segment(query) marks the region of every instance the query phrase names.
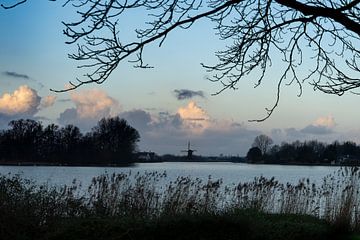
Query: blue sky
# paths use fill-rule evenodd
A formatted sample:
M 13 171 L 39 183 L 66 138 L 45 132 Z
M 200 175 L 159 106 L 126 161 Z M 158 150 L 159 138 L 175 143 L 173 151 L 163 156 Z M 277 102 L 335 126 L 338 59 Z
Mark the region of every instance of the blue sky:
M 251 119 L 265 117 L 265 107 L 270 107 L 275 100 L 278 69 L 282 67 L 281 59 L 275 59 L 276 65 L 270 72 L 262 85 L 254 89 L 254 81 L 250 76 L 238 85 L 238 91 L 228 90 L 217 96 L 210 95 L 222 87 L 218 84 L 206 80 L 207 73 L 199 63 L 217 63 L 213 52 L 223 49 L 226 44 L 218 39 L 209 22 L 203 21 L 196 24 L 189 30 L 179 30 L 169 35 L 161 49 L 155 44 L 145 50 L 144 60 L 155 68 L 146 70 L 133 68 L 131 64 L 124 63 L 117 68 L 109 79 L 103 85 L 88 85 L 71 92 L 56 94 L 49 91 L 50 88 L 61 89 L 69 82 L 82 74 L 76 67 L 78 63 L 67 58 L 67 54 L 74 50 L 75 46 L 65 44 L 66 39 L 62 32 L 63 28 L 61 21 L 75 18 L 74 11 L 71 7 L 62 8 L 61 3 L 42 1 L 30 1 L 12 10 L 0 9 L 0 127 L 4 129 L 8 120 L 23 117 L 28 117 L 41 120 L 46 124 L 52 122 L 62 125 L 71 123 L 79 126 L 85 131 L 95 125 L 99 118 L 118 115 L 125 118 L 139 130 L 142 139 L 139 145 L 141 150 L 152 150 L 162 154 L 167 153 L 179 154 L 189 139 L 201 155 L 245 155 L 256 135 L 264 133 L 272 137 L 275 142 L 316 139 L 327 142 L 349 140 L 359 143 L 360 128 L 358 124 L 360 117 L 358 109 L 359 96 L 350 94 L 339 97 L 326 95 L 317 91 L 313 91 L 311 86 L 304 84 L 304 91 L 301 98 L 296 97 L 298 90 L 295 85 L 285 86 L 282 90 L 280 105 L 269 119 L 262 123 L 247 122 Z M 125 33 L 129 33 L 133 26 L 142 23 L 141 14 L 135 16 L 129 15 L 124 21 Z M 179 100 L 175 94 L 183 93 L 187 98 Z

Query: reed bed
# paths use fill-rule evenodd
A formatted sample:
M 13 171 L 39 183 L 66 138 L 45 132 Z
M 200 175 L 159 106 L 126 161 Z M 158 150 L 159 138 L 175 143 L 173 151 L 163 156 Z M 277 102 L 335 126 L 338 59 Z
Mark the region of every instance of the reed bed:
M 60 218 L 97 216 L 133 218 L 140 219 L 155 219 L 163 216 L 168 217 L 186 214 L 209 214 L 216 215 L 235 211 L 239 209 L 254 209 L 261 212 L 270 213 L 308 215 L 323 219 L 339 228 L 356 231 L 360 231 L 360 170 L 356 167 L 342 168 L 337 172 L 324 178 L 322 183 L 317 186 L 308 179 L 301 179 L 297 184 L 281 183 L 274 178 L 257 177 L 252 181 L 229 186 L 225 186 L 221 179 L 213 179 L 209 176 L 207 180 L 182 176 L 173 181 L 168 182 L 166 172 L 160 173 L 158 172 L 107 174 L 93 178 L 92 182 L 87 189 L 82 189 L 80 183 L 74 181 L 72 185 L 55 188 L 47 185 L 38 185 L 17 175 L 0 176 L 0 221 L 12 221 L 20 226 L 30 222 L 33 226 L 38 228 L 37 234 L 43 226 L 49 227 L 55 220 Z M 0 233 L 12 229 L 2 229 L 0 224 Z

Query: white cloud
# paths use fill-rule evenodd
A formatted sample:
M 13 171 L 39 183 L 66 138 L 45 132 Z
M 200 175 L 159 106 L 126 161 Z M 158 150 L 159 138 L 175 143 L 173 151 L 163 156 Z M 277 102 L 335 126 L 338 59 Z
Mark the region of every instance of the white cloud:
M 37 91 L 25 85 L 22 85 L 16 90 L 12 93 L 7 93 L 3 94 L 0 98 L 0 113 L 8 116 L 23 115 L 34 115 L 38 110 L 40 103 L 41 97 L 38 96 Z
M 41 100 L 41 108 L 45 108 L 53 106 L 56 100 L 56 96 L 50 95 L 49 96 L 43 97 Z
M 71 99 L 74 103 L 76 107 L 77 113 L 79 118 L 95 118 L 99 119 L 105 117 L 113 116 L 119 107 L 119 102 L 107 95 L 104 91 L 97 89 L 93 89 L 91 90 L 87 90 L 80 92 L 75 92 L 71 94 Z
M 71 102 L 73 102 L 76 108 L 69 108 L 62 112 L 58 120 L 60 124 L 73 124 L 78 126 L 84 130 L 88 130 L 95 125 L 101 118 L 108 117 L 116 116 L 119 112 L 120 108 L 118 101 L 111 97 L 105 92 L 96 88 L 91 90 L 86 90 L 79 92 L 75 92 L 71 93 Z
M 191 101 L 184 107 L 180 107 L 177 112 L 183 121 L 183 122 L 186 127 L 186 128 L 195 133 L 200 133 L 204 131 L 206 129 L 210 127 L 210 118 L 206 112 L 193 101 Z
M 333 116 L 327 116 L 325 117 L 320 117 L 314 121 L 313 125 L 315 126 L 319 126 L 328 128 L 332 128 L 336 126 L 336 123 Z

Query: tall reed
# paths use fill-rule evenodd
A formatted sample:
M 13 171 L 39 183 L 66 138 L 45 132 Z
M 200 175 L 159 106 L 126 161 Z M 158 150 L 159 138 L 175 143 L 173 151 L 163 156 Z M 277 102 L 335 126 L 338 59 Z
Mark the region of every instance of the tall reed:
M 181 214 L 200 214 L 204 213 L 215 214 L 242 209 L 255 209 L 259 211 L 271 213 L 311 215 L 325 220 L 340 228 L 360 230 L 360 170 L 356 167 L 351 168 L 342 168 L 336 173 L 325 177 L 320 185 L 316 185 L 308 179 L 301 179 L 297 184 L 281 183 L 274 178 L 256 177 L 253 181 L 231 185 L 224 185 L 221 179 L 213 180 L 210 175 L 207 180 L 185 176 L 179 177 L 173 181 L 168 181 L 166 172 L 161 173 L 157 172 L 108 174 L 95 177 L 87 189 L 83 189 L 79 183 L 75 181 L 71 186 L 65 186 L 57 188 L 46 185 L 38 185 L 17 175 L 13 176 L 0 176 L 0 220 L 14 218 L 20 224 L 24 221 L 30 222 L 36 227 L 49 226 L 55 219 L 71 217 L 106 216 L 152 219 L 161 216 L 173 216 Z

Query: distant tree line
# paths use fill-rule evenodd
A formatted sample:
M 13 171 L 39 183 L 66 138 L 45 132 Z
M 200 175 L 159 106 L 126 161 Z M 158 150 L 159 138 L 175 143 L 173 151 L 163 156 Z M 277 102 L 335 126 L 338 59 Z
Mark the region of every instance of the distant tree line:
M 283 142 L 281 145 L 272 145 L 272 141 L 268 136 L 267 138 L 261 137 L 260 139 L 266 139 L 259 145 L 259 137 L 257 137 L 254 142 L 254 143 L 247 153 L 247 161 L 251 163 L 261 163 L 284 164 L 321 164 L 328 165 L 332 164 L 347 165 L 360 165 L 360 146 L 351 141 L 341 142 L 336 141 L 330 144 L 324 143 L 315 140 L 302 142 L 298 141 L 290 143 Z M 266 147 L 261 148 L 266 141 Z
M 117 117 L 112 118 L 102 118 L 90 132 L 83 134 L 77 126 L 71 125 L 67 125 L 63 127 L 53 124 L 44 127 L 41 122 L 29 119 L 12 120 L 9 124 L 9 129 L 0 131 L 0 163 L 17 163 L 22 162 L 77 165 L 88 164 L 125 164 L 134 161 L 134 156 L 140 136 L 137 130 L 132 127 L 124 120 Z

